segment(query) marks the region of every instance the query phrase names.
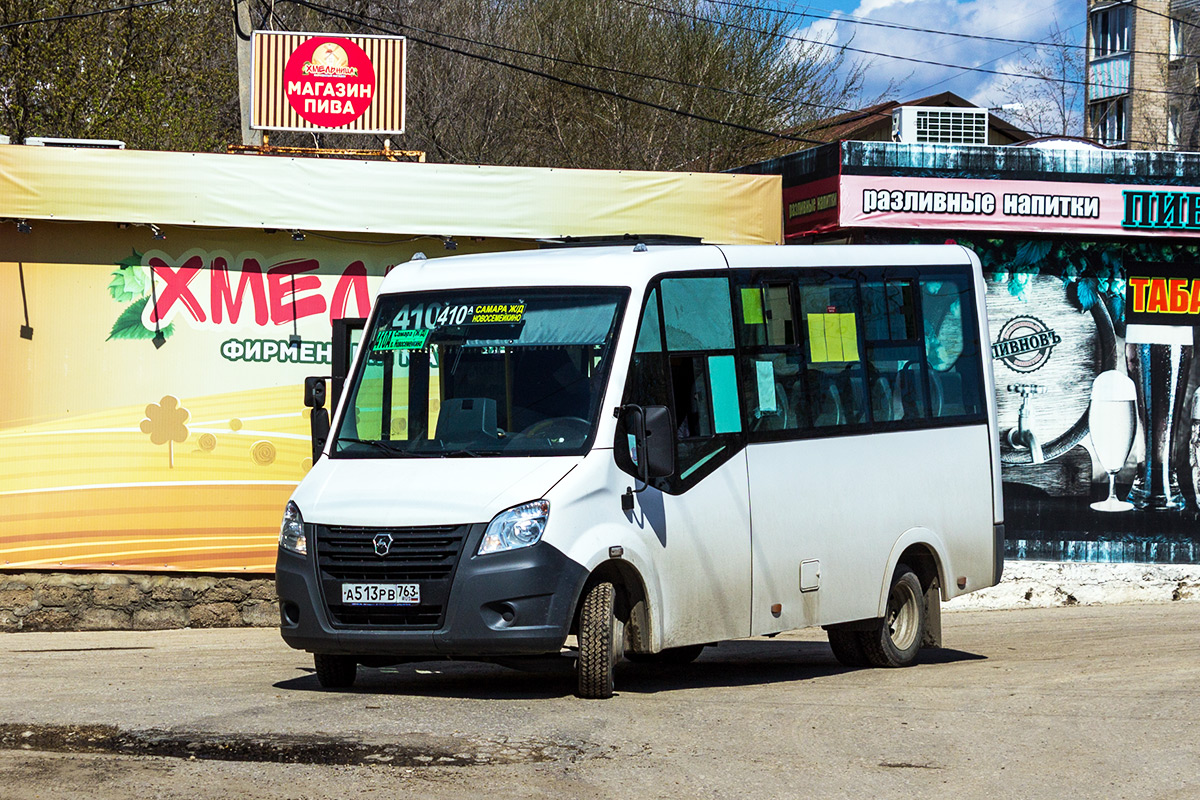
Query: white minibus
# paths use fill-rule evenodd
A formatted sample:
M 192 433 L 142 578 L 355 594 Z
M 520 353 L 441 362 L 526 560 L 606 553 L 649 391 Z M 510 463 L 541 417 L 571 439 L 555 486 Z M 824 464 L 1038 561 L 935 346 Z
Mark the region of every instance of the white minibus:
M 312 654 L 322 687 L 349 687 L 359 667 L 448 658 L 509 662 L 527 656 L 575 658 L 580 697 L 609 697 L 618 660 L 685 664 L 719 641 L 822 625 L 837 659 L 845 665 L 895 667 L 913 664 L 921 647 L 940 646 L 940 602 L 999 582 L 1004 540 L 995 407 L 982 277 L 977 257 L 960 246 L 721 246 L 640 241 L 618 246 L 573 247 L 429 259 L 418 256 L 384 278 L 330 421 L 319 379 L 307 384 L 320 456 L 286 505 L 276 570 L 283 639 Z

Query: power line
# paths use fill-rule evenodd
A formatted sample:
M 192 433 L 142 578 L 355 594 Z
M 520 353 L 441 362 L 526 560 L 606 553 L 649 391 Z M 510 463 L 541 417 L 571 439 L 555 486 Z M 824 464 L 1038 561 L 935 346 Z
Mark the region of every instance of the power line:
M 996 75 L 1004 77 L 1027 77 L 1015 73 L 948 63 L 857 48 L 847 45 L 838 45 L 788 34 L 775 34 L 783 38 L 803 44 L 814 45 L 902 61 L 963 71 Z M 662 7 L 638 0 L 621 0 L 627 4 L 637 6 L 661 13 L 692 20 L 754 33 L 766 34 L 771 32 L 704 16 Z M 1137 91 L 1150 94 L 1192 97 L 1192 92 L 1176 92 L 1168 90 L 1138 89 Z M 1052 82 L 1084 86 L 1088 85 L 1087 81 L 1062 78 Z M 1128 92 L 1133 92 L 1131 88 L 1112 85 L 1097 84 L 1094 88 L 1124 89 Z
M 519 49 L 498 44 L 428 29 L 401 22 L 396 22 L 364 14 L 356 13 L 352 15 L 362 20 L 394 25 L 403 30 L 410 30 L 474 45 L 490 48 L 510 53 L 557 63 L 669 84 L 686 88 L 691 88 L 729 95 L 780 102 L 826 111 L 851 112 L 857 110 L 831 104 L 816 103 L 802 100 L 694 83 L 607 66 L 588 63 Z
M 775 139 L 795 141 L 807 144 L 820 144 L 824 142 L 803 137 L 775 132 L 710 117 L 623 94 L 619 92 L 574 81 L 538 70 L 507 62 L 488 56 L 463 50 L 409 35 L 412 41 L 427 46 L 511 69 L 575 88 L 700 121 L 741 130 Z M 305 0 L 285 0 L 293 4 L 308 8 L 324 15 L 374 30 L 400 36 L 398 31 L 355 18 L 359 15 L 347 15 L 337 10 Z
M 713 4 L 746 10 L 773 11 L 802 19 L 808 18 L 890 29 L 1006 44 L 1022 45 L 1021 49 L 1028 47 L 1044 47 L 1087 51 L 1089 45 L 1067 42 L 1052 42 L 992 36 L 928 28 L 878 20 L 871 20 L 851 15 L 836 15 L 830 12 L 823 14 L 812 13 L 811 9 L 803 11 L 794 11 L 732 0 L 710 0 Z M 1158 56 L 1170 56 L 1169 52 L 1146 50 L 1125 51 L 1132 54 Z
M 169 0 L 149 0 L 145 2 L 135 3 L 124 6 L 70 14 L 66 14 L 53 17 L 37 18 L 29 20 L 0 24 L 0 30 L 8 29 L 38 24 L 87 18 L 117 12 L 139 9 L 162 4 L 169 2 Z

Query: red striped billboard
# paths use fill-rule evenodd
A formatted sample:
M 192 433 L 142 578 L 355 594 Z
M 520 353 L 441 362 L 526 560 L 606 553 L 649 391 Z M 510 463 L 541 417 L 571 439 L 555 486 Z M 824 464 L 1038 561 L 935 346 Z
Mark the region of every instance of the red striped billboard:
M 256 31 L 254 37 L 252 127 L 256 129 L 322 132 L 344 132 L 370 134 L 397 134 L 405 132 L 405 71 L 406 43 L 404 37 L 360 36 L 336 36 L 308 33 Z

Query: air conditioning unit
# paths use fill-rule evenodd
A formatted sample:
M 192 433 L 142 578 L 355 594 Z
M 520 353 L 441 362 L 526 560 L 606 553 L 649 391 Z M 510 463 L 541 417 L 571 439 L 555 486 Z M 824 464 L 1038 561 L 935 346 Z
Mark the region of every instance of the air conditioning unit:
M 988 141 L 988 110 L 981 108 L 906 106 L 893 110 L 892 141 L 907 143 L 921 143 L 986 145 Z
M 24 145 L 35 146 L 79 148 L 104 149 L 125 149 L 125 142 L 118 140 L 84 139 L 49 137 L 25 137 Z

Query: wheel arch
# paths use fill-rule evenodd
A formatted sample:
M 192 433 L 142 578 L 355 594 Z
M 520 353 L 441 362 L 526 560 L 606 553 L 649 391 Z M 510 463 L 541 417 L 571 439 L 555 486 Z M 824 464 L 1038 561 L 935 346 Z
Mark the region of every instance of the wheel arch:
M 941 599 L 947 599 L 947 568 L 944 543 L 932 531 L 922 528 L 915 528 L 908 531 L 898 539 L 891 551 L 881 583 L 876 614 L 882 617 L 885 613 L 892 580 L 898 565 L 902 563 L 912 569 L 920 581 L 923 590 L 928 591 L 931 585 L 936 581 Z
M 605 582 L 613 583 L 616 592 L 614 614 L 625 624 L 630 648 L 636 652 L 654 652 L 655 627 L 650 609 L 650 600 L 645 581 L 636 566 L 624 559 L 609 559 L 598 564 L 588 576 L 576 600 L 571 632 L 577 634 L 579 627 L 579 618 L 582 600 L 595 585 Z

